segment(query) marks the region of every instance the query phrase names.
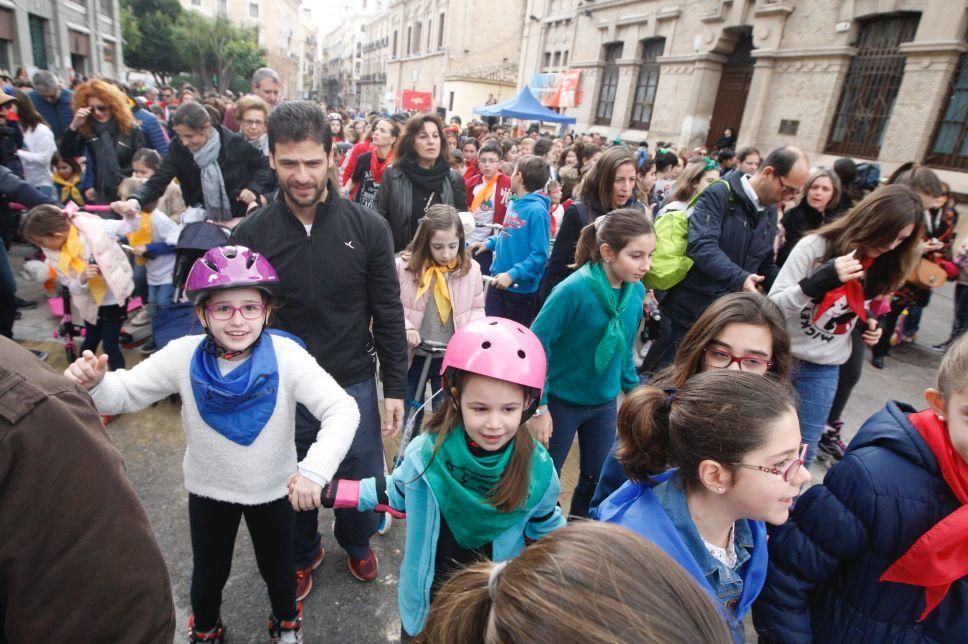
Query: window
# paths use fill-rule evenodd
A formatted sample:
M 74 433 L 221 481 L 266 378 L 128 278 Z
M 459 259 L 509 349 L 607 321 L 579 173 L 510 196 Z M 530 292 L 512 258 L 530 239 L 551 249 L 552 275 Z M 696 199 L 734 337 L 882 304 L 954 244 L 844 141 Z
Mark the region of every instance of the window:
M 567 66 L 568 62 L 568 54 L 569 54 L 568 50 L 564 50 L 562 56 L 562 66 Z
M 876 159 L 879 154 L 885 129 L 904 74 L 905 56 L 898 51 L 899 44 L 913 40 L 919 20 L 918 13 L 867 20 L 861 24 L 857 44 L 858 54 L 851 60 L 825 152 Z
M 410 55 L 412 50 L 412 27 L 407 27 L 407 40 L 406 51 L 407 55 Z
M 47 54 L 46 36 L 45 32 L 46 20 L 39 16 L 32 14 L 28 14 L 28 21 L 34 65 L 41 69 L 47 69 L 48 65 Z
M 248 12 L 249 17 L 254 18 L 259 18 L 259 4 L 254 2 L 250 2 Z
M 421 39 L 422 23 L 418 22 L 415 25 L 414 30 L 413 49 L 414 53 L 418 53 L 421 51 L 420 46 Z
M 15 35 L 15 20 L 13 11 L 5 9 L 0 9 L 0 68 L 7 69 L 12 69 L 10 51 Z
M 949 87 L 948 99 L 940 115 L 932 145 L 926 158 L 925 163 L 941 167 L 960 170 L 968 170 L 968 55 L 962 54 Z
M 228 10 L 227 4 L 227 0 L 219 0 L 217 10 L 219 16 L 227 16 Z
M 192 0 L 192 5 L 195 6 L 200 6 L 201 4 L 201 0 Z
M 392 58 L 397 58 L 398 33 L 396 30 L 393 32 L 392 43 Z
M 647 40 L 643 43 L 643 55 L 636 84 L 629 127 L 639 129 L 649 129 L 660 71 L 657 59 L 663 53 L 665 41 L 664 37 Z
M 619 71 L 616 61 L 622 56 L 623 43 L 614 43 L 605 46 L 605 64 L 602 73 L 602 79 L 598 102 L 595 115 L 595 124 L 610 125 L 617 90 Z
M 439 16 L 438 27 L 438 35 L 437 48 L 441 50 L 444 46 L 444 37 L 445 33 L 444 29 L 445 23 L 445 14 L 441 13 Z
M 114 5 L 113 0 L 100 0 L 100 7 L 101 15 L 109 17 L 113 17 L 113 13 Z
M 432 20 L 428 22 L 428 28 L 427 35 L 426 50 L 429 51 L 431 50 L 431 38 L 433 30 L 433 25 Z
M 543 56 L 543 70 L 545 70 L 551 66 L 551 56 L 552 58 L 551 52 L 545 52 Z
M 560 51 L 556 51 L 553 55 L 552 66 L 555 67 L 559 67 L 561 63 L 561 53 Z

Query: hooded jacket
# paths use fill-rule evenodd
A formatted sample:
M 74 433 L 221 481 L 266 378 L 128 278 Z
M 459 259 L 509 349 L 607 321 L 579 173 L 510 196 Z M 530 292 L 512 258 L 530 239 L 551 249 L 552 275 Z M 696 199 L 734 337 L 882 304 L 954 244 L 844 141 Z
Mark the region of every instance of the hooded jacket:
M 968 576 L 953 583 L 945 599 L 919 624 L 918 620 L 925 607 L 924 588 L 879 580 L 882 574 L 933 526 L 960 506 L 958 500 L 942 478 L 937 459 L 907 416 L 917 410 L 903 403 L 891 402 L 865 423 L 851 443 L 844 459 L 832 468 L 822 484 L 810 488 L 797 502 L 788 523 L 771 529 L 769 544 L 769 572 L 765 588 L 753 612 L 757 632 L 765 642 L 801 643 L 874 642 L 910 643 L 964 641 L 968 630 Z

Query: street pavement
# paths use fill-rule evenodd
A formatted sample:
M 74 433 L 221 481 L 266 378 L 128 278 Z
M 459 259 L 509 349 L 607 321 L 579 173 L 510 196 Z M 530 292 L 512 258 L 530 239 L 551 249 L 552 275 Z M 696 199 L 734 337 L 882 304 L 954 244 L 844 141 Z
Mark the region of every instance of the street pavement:
M 178 641 L 182 641 L 190 611 L 189 592 L 192 567 L 187 508 L 187 494 L 183 486 L 182 463 L 185 441 L 180 424 L 178 404 L 165 400 L 143 411 L 118 417 L 106 428 L 126 460 L 128 474 L 147 511 L 171 575 L 178 626 Z M 314 590 L 305 602 L 304 627 L 307 642 L 351 644 L 399 641 L 400 626 L 396 603 L 398 573 L 404 542 L 405 522 L 395 522 L 387 534 L 374 536 L 372 543 L 381 563 L 379 579 L 367 584 L 354 580 L 347 571 L 347 558 L 332 536 L 332 511 L 321 510 L 320 530 L 327 553 L 323 565 L 314 573 Z M 884 370 L 875 370 L 867 359 L 864 372 L 844 414 L 846 436 L 852 436 L 862 422 L 892 398 L 923 407 L 923 390 L 933 385 L 940 356 L 928 347 L 947 338 L 951 326 L 953 286 L 949 284 L 937 290 L 929 308 L 925 312 L 917 342 L 893 349 Z M 222 616 L 232 642 L 265 642 L 269 604 L 263 583 L 257 569 L 247 531 L 242 526 L 236 546 L 233 570 L 224 592 Z M 49 366 L 60 371 L 67 365 L 61 342 L 52 338 L 57 321 L 43 304 L 44 296 L 41 286 L 27 282 L 19 274 L 27 248 L 16 245 L 11 253 L 20 297 L 42 301 L 38 308 L 25 311 L 15 326 L 14 337 L 27 347 L 47 350 Z M 562 474 L 562 506 L 567 509 L 578 472 L 577 447 L 571 453 Z M 827 469 L 820 463 L 813 466 L 814 483 L 820 481 Z M 137 351 L 125 352 L 129 368 L 141 360 Z M 395 454 L 396 440 L 386 446 L 389 455 Z M 751 628 L 747 626 L 748 641 L 754 641 Z

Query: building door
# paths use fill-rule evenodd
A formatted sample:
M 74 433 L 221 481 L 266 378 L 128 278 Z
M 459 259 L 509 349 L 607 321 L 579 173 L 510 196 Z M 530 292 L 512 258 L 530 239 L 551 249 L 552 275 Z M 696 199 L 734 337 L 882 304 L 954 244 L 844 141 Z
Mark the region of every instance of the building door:
M 752 41 L 750 28 L 745 28 L 740 33 L 735 49 L 724 64 L 715 102 L 706 143 L 711 152 L 714 144 L 723 135 L 726 128 L 731 128 L 733 136 L 737 137 L 753 75 Z

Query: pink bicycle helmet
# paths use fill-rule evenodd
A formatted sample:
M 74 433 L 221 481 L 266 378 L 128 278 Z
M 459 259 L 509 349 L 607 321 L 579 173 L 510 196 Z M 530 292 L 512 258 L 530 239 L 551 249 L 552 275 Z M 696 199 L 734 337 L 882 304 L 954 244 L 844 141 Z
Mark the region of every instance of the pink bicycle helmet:
M 210 249 L 193 264 L 186 280 L 185 291 L 188 298 L 193 301 L 197 301 L 198 297 L 216 291 L 234 288 L 255 287 L 269 292 L 269 286 L 279 282 L 279 278 L 275 270 L 264 256 L 243 246 L 223 246 Z
M 544 388 L 546 373 L 546 356 L 541 342 L 531 330 L 514 321 L 497 317 L 486 317 L 470 323 L 458 330 L 448 344 L 443 360 L 441 373 L 447 379 L 449 369 L 460 370 L 514 383 L 540 391 Z

